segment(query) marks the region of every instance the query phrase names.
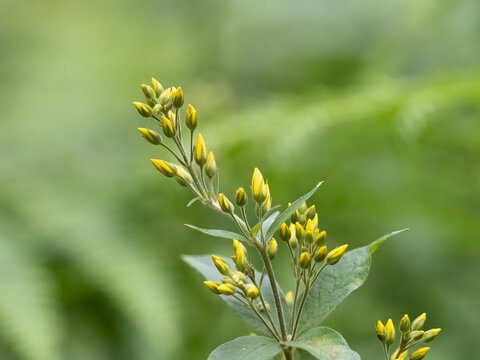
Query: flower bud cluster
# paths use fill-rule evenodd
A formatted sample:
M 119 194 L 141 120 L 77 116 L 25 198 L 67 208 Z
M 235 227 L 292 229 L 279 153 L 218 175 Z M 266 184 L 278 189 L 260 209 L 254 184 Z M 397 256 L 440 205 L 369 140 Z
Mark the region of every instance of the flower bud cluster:
M 440 328 L 436 328 L 425 331 L 422 330 L 426 319 L 426 315 L 424 312 L 412 322 L 406 313 L 402 318 L 399 325 L 400 335 L 399 344 L 391 357 L 392 360 L 399 359 L 421 360 L 425 357 L 430 348 L 428 347 L 422 347 L 415 351 L 409 354 L 410 349 L 414 346 L 420 343 L 426 343 L 430 342 L 439 334 L 441 330 Z M 382 343 L 385 348 L 387 355 L 392 345 L 395 343 L 396 335 L 395 328 L 391 319 L 388 319 L 385 325 L 380 321 L 377 322 L 376 331 L 377 337 Z

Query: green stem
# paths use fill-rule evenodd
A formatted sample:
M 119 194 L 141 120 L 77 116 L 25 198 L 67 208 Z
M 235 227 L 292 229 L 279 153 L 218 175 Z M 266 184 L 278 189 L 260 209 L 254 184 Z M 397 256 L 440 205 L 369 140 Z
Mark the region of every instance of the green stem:
M 249 301 L 249 305 L 253 312 L 257 315 L 264 325 L 269 331 L 272 335 L 277 341 L 280 341 L 280 339 L 275 330 L 271 328 L 269 324 L 267 323 L 263 317 L 255 308 L 252 301 Z M 266 312 L 266 307 L 265 310 Z

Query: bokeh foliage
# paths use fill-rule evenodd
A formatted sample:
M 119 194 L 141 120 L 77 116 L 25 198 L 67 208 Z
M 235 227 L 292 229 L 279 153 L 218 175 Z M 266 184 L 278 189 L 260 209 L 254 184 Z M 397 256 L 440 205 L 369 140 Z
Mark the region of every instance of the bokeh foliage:
M 207 227 L 229 226 L 225 220 L 209 214 L 197 204 L 186 210 L 190 196 L 155 171 L 147 159 L 165 155 L 141 139 L 135 127 L 152 125 L 137 115 L 130 101 L 142 98 L 139 84 L 154 76 L 168 86 L 182 85 L 187 98 L 199 111 L 199 121 L 208 147 L 215 152 L 223 191 L 231 197 L 236 186 L 247 186 L 254 166 L 260 167 L 269 181 L 275 203 L 285 204 L 303 194 L 319 180 L 326 182 L 312 200 L 332 241 L 358 247 L 392 230 L 410 226 L 410 231 L 384 245 L 376 257 L 368 283 L 338 308 L 325 324 L 343 333 L 352 348 L 368 360 L 382 356 L 373 331 L 376 319 L 428 312 L 428 326 L 445 328 L 428 357 L 439 360 L 472 357 L 480 330 L 480 255 L 480 41 L 480 3 L 476 0 L 383 2 L 378 0 L 354 1 L 149 1 L 0 1 L 0 358 L 10 360 L 103 359 L 202 359 L 220 343 L 250 332 L 230 310 L 203 288 L 200 277 L 180 261 L 180 254 L 222 253 L 228 256 L 232 245 L 183 227 L 184 222 Z M 276 268 L 285 288 L 289 289 L 288 269 Z

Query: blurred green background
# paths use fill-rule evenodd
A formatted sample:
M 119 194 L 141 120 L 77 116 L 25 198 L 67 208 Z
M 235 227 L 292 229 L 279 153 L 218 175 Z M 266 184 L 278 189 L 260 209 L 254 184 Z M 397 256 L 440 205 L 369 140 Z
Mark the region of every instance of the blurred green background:
M 341 333 L 364 360 L 383 358 L 374 331 L 376 320 L 428 312 L 427 326 L 444 328 L 427 358 L 440 360 L 474 358 L 480 330 L 480 6 L 478 0 L 330 1 L 326 0 L 160 1 L 0 0 L 0 358 L 5 360 L 204 359 L 218 344 L 250 332 L 222 301 L 205 290 L 201 277 L 180 261 L 180 254 L 217 253 L 230 256 L 232 243 L 204 236 L 183 226 L 184 222 L 206 227 L 231 227 L 228 222 L 197 205 L 184 208 L 192 196 L 154 170 L 148 158 L 168 158 L 166 154 L 143 140 L 135 128 L 153 125 L 138 115 L 130 102 L 144 99 L 139 86 L 154 76 L 167 86 L 183 86 L 186 100 L 198 109 L 200 126 L 208 147 L 215 152 L 221 175 L 221 190 L 231 197 L 236 186 L 248 186 L 253 168 L 258 165 L 270 182 L 274 203 L 285 204 L 309 190 L 319 179 L 326 182 L 312 199 L 332 246 L 347 242 L 356 248 L 390 231 L 410 226 L 410 231 L 388 242 L 376 255 L 368 283 L 352 295 L 326 322 Z M 275 268 L 286 291 L 291 285 L 282 247 Z

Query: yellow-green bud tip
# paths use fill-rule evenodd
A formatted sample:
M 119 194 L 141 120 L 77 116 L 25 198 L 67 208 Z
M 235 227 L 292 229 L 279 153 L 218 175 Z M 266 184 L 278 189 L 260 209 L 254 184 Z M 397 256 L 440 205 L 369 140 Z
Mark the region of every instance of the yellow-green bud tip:
M 241 187 L 237 189 L 235 196 L 235 200 L 237 205 L 241 207 L 243 207 L 246 205 L 248 200 L 247 195 L 243 187 Z
M 278 244 L 275 238 L 272 238 L 269 243 L 267 251 L 270 259 L 273 260 L 277 252 L 278 248 Z
M 213 255 L 211 256 L 215 266 L 221 274 L 226 276 L 230 274 L 231 269 L 229 265 L 221 258 L 217 256 Z
M 218 199 L 219 205 L 223 212 L 230 214 L 234 213 L 233 212 L 233 206 L 228 199 L 223 193 L 221 193 L 218 195 Z
M 346 251 L 348 246 L 348 244 L 346 244 L 336 248 L 328 253 L 326 260 L 327 264 L 331 265 L 335 265 L 342 258 Z
M 151 107 L 146 104 L 139 102 L 133 102 L 133 104 L 137 110 L 143 117 L 147 117 L 147 118 L 152 116 L 153 112 L 151 108 Z
M 423 339 L 423 342 L 427 343 L 431 341 L 440 333 L 441 329 L 442 328 L 434 328 L 436 329 L 431 329 L 425 332 L 422 341 Z
M 192 132 L 197 126 L 197 113 L 195 108 L 190 104 L 189 104 L 187 108 L 186 119 L 186 125 Z
M 176 170 L 174 165 L 163 160 L 155 159 L 150 159 L 150 160 L 157 169 L 158 170 L 163 174 L 168 177 L 172 177 L 176 175 Z
M 200 167 L 204 166 L 207 160 L 206 146 L 202 135 L 199 133 L 196 140 L 194 147 L 194 157 L 195 161 Z
M 213 281 L 204 281 L 204 283 L 212 292 L 216 294 L 220 294 L 220 292 L 218 290 L 219 284 Z
M 386 336 L 385 330 L 385 326 L 383 324 L 380 320 L 378 320 L 376 328 L 376 331 L 377 337 L 382 343 L 385 342 Z
M 388 320 L 385 326 L 385 337 L 386 335 L 385 341 L 387 345 L 388 346 L 392 344 L 395 340 L 395 328 L 391 319 L 388 319 Z
M 424 347 L 417 350 L 410 355 L 410 360 L 420 360 L 424 358 L 430 349 L 429 347 Z
M 156 132 L 152 130 L 145 128 L 138 128 L 138 130 L 145 139 L 152 144 L 156 145 L 160 145 L 162 142 L 161 136 Z
M 217 169 L 215 159 L 213 152 L 211 152 L 208 154 L 205 171 L 207 175 L 209 178 L 213 178 L 215 175 L 217 171 Z
M 420 330 L 423 326 L 425 322 L 426 318 L 426 313 L 423 313 L 415 319 L 412 323 L 412 329 L 415 330 Z
M 172 101 L 173 105 L 175 108 L 179 108 L 184 104 L 184 100 L 183 91 L 181 87 L 179 87 L 175 89 L 172 94 Z

